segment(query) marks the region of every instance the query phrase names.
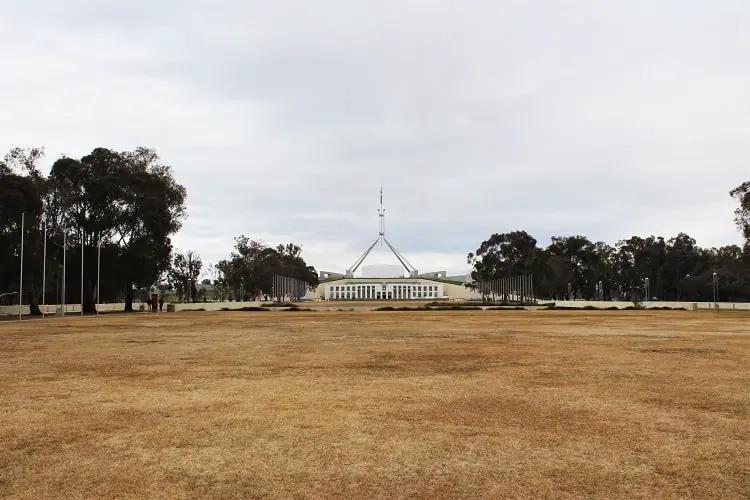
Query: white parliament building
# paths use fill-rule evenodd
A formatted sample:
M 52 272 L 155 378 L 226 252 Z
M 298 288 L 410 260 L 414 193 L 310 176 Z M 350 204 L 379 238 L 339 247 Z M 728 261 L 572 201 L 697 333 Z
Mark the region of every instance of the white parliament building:
M 320 285 L 305 297 L 314 300 L 342 301 L 353 300 L 361 301 L 378 300 L 429 300 L 470 299 L 480 296 L 465 286 L 471 279 L 469 275 L 449 276 L 443 271 L 420 274 L 406 259 L 385 237 L 384 212 L 381 191 L 379 214 L 380 226 L 378 237 L 344 274 L 324 271 L 320 272 Z M 378 243 L 384 244 L 397 259 L 401 265 L 378 265 L 362 266 L 362 277 L 355 277 L 354 274 Z

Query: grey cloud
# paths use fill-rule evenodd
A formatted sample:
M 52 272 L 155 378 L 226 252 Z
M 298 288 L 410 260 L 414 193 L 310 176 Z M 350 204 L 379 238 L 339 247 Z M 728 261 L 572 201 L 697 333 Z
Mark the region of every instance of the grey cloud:
M 437 253 L 458 269 L 466 254 L 491 233 L 526 228 L 544 245 L 552 235 L 580 233 L 612 243 L 630 232 L 671 234 L 688 229 L 704 246 L 737 242 L 727 191 L 745 179 L 744 155 L 750 132 L 745 125 L 750 106 L 747 24 L 750 8 L 745 1 L 706 2 L 659 0 L 621 3 L 566 1 L 545 2 L 437 1 L 377 2 L 196 2 L 157 1 L 149 4 L 72 0 L 63 4 L 1 2 L 11 60 L 14 78 L 0 81 L 0 90 L 16 98 L 0 121 L 6 148 L 29 142 L 81 154 L 101 144 L 124 149 L 143 144 L 156 148 L 188 188 L 191 216 L 176 241 L 217 257 L 230 251 L 216 248 L 239 233 L 286 237 L 315 249 L 326 262 L 344 261 L 377 234 L 377 189 L 385 185 L 389 235 L 405 254 Z M 37 116 L 22 116 L 31 104 Z

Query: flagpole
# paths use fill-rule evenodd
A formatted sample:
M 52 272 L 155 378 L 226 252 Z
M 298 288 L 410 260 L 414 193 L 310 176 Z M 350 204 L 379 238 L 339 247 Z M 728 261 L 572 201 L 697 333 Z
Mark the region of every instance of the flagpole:
M 45 317 L 46 301 L 46 264 L 47 242 L 47 223 L 45 220 L 44 227 L 44 233 L 43 256 L 43 292 L 42 290 L 43 297 L 43 301 L 42 314 L 43 318 Z
M 62 307 L 63 305 L 62 313 L 64 318 L 66 311 L 66 247 L 67 229 L 64 225 L 63 230 L 63 263 L 62 286 Z
M 100 278 L 101 246 L 102 240 L 100 235 L 98 246 L 97 257 L 97 297 L 96 314 L 99 315 L 100 299 Z
M 81 308 L 80 313 L 82 317 L 84 313 L 84 252 L 85 244 L 84 246 L 85 233 L 84 229 L 81 229 L 81 297 L 80 295 L 81 303 Z
M 22 213 L 21 235 L 20 258 L 20 266 L 19 289 L 19 322 L 22 321 L 22 309 L 23 287 L 23 263 L 24 241 L 25 213 Z

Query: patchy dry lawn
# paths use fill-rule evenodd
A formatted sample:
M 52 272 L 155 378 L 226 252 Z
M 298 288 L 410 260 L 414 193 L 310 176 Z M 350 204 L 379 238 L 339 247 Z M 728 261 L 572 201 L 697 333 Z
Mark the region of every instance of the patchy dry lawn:
M 21 498 L 302 498 L 442 497 L 611 498 L 750 498 L 750 314 L 725 312 L 484 312 L 185 313 L 0 323 L 0 497 Z

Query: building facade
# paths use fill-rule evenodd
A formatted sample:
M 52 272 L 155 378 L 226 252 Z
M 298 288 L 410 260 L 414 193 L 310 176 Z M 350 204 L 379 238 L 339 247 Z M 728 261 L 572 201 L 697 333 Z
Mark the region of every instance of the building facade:
M 328 280 L 323 280 L 317 288 L 309 292 L 305 299 L 312 300 L 344 301 L 351 300 L 423 300 L 463 300 L 475 298 L 476 293 L 466 288 L 464 283 L 456 281 L 432 279 L 419 277 L 387 278 L 343 278 Z
M 443 287 L 441 283 L 426 283 L 415 280 L 392 280 L 386 279 L 380 280 L 362 279 L 357 281 L 347 280 L 343 283 L 324 283 L 324 300 L 419 300 L 440 299 L 444 298 Z

